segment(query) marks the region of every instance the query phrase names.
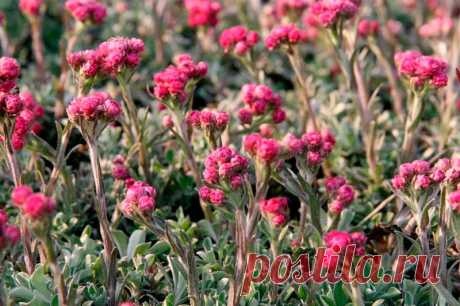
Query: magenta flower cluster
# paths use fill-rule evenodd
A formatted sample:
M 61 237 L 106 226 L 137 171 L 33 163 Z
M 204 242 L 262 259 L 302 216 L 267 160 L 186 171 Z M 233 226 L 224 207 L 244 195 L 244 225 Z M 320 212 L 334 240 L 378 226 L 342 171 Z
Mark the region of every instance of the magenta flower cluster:
M 8 93 L 0 92 L 0 117 L 6 117 L 13 118 L 19 115 L 23 109 L 24 107 L 24 102 L 22 98 L 17 94 L 12 94 Z
M 0 252 L 7 247 L 15 245 L 20 239 L 20 231 L 18 227 L 14 225 L 8 223 L 8 215 L 5 210 L 1 209 L 0 210 Z
M 281 17 L 284 16 L 288 16 L 292 14 L 299 15 L 301 15 L 303 11 L 307 8 L 308 4 L 308 0 L 277 0 L 275 4 L 275 9 L 277 16 Z
M 282 101 L 281 97 L 270 88 L 268 86 L 261 84 L 247 84 L 243 86 L 241 93 L 243 102 L 245 103 L 246 107 L 239 110 L 239 118 L 242 124 L 251 124 L 255 116 L 260 118 L 269 115 L 274 123 L 282 123 L 286 118 L 286 114 L 281 107 Z
M 126 165 L 125 157 L 119 154 L 112 160 L 112 175 L 116 180 L 125 181 L 130 178 L 129 169 Z
M 94 0 L 67 0 L 65 4 L 66 9 L 70 12 L 73 17 L 77 20 L 84 23 L 88 22 L 91 23 L 98 24 L 102 23 L 107 15 L 107 10 L 106 6 L 102 3 L 98 1 Z
M 339 215 L 344 209 L 352 203 L 355 198 L 355 192 L 352 186 L 346 182 L 346 179 L 340 176 L 334 177 L 327 177 L 324 181 L 325 188 L 327 192 L 327 196 L 331 201 L 328 208 L 331 213 L 335 215 Z
M 321 132 L 312 131 L 304 134 L 301 138 L 297 138 L 294 134 L 288 133 L 283 139 L 282 143 L 290 157 L 295 156 L 303 158 L 307 161 L 307 165 L 311 167 L 315 167 L 321 164 L 324 159 L 332 152 L 336 142 L 335 137 L 328 131 Z
M 218 21 L 218 15 L 221 10 L 221 5 L 218 1 L 210 0 L 184 0 L 184 4 L 188 14 L 188 25 L 193 28 L 201 26 L 213 26 L 217 25 Z
M 242 187 L 248 168 L 249 163 L 247 159 L 239 154 L 234 149 L 227 147 L 219 147 L 208 155 L 204 162 L 205 168 L 203 172 L 203 179 L 208 186 L 204 186 L 200 188 L 199 193 L 200 197 L 203 201 L 211 203 L 218 206 L 223 204 L 225 197 L 224 191 L 235 191 Z
M 80 51 L 68 54 L 67 59 L 68 63 L 72 68 L 75 71 L 79 73 L 86 78 L 92 78 L 96 76 L 108 76 L 113 77 L 123 72 L 127 69 L 133 69 L 138 66 L 141 60 L 141 56 L 144 51 L 144 43 L 141 39 L 120 37 L 113 37 L 99 45 L 96 49 Z
M 20 0 L 19 3 L 19 8 L 23 14 L 31 16 L 37 16 L 40 14 L 40 10 L 42 6 L 44 1 L 42 0 Z
M 439 16 L 432 19 L 426 23 L 421 26 L 418 31 L 420 36 L 424 38 L 440 38 L 444 37 L 449 34 L 452 29 L 454 25 L 454 21 L 448 16 Z
M 422 88 L 425 86 L 431 86 L 437 88 L 445 87 L 448 82 L 447 72 L 448 68 L 447 62 L 432 56 L 424 56 L 419 51 L 412 51 L 399 52 L 395 54 L 394 58 L 399 74 L 409 80 L 410 84 L 418 88 Z
M 21 72 L 20 67 L 16 60 L 10 57 L 0 57 L 0 92 L 7 93 L 16 86 L 16 82 L 19 77 Z
M 345 19 L 349 19 L 355 16 L 359 9 L 361 0 L 319 0 L 311 5 L 308 12 L 311 18 L 315 18 L 320 25 L 324 27 L 329 27 L 338 22 L 341 18 Z
M 257 32 L 248 30 L 246 27 L 239 25 L 224 30 L 221 34 L 219 39 L 219 43 L 226 53 L 230 52 L 234 52 L 236 55 L 241 56 L 246 54 L 250 50 L 257 44 L 259 40 L 259 36 Z
M 288 218 L 288 199 L 285 197 L 276 197 L 272 198 L 259 201 L 259 207 L 262 214 L 268 221 L 276 227 L 281 226 L 285 224 Z
M 198 111 L 194 110 L 187 113 L 186 117 L 186 121 L 189 126 L 200 129 L 209 129 L 213 131 L 217 130 L 218 131 L 223 131 L 227 127 L 230 118 L 227 112 L 218 111 L 212 112 L 214 111 L 206 111 L 208 110 Z
M 121 107 L 118 101 L 111 98 L 110 95 L 104 92 L 95 92 L 87 96 L 74 99 L 71 103 L 67 108 L 67 113 L 70 120 L 78 123 L 83 120 L 86 121 L 96 121 L 100 120 L 109 121 L 113 121 L 117 119 L 122 111 Z
M 52 198 L 48 197 L 41 193 L 34 193 L 31 187 L 24 185 L 16 187 L 13 191 L 12 190 L 11 199 L 14 205 L 19 208 L 24 216 L 34 221 L 38 220 L 39 221 L 51 215 L 55 212 L 56 206 L 55 202 Z
M 274 28 L 265 39 L 265 45 L 268 50 L 273 50 L 282 47 L 289 47 L 303 42 L 307 42 L 310 34 L 306 30 L 298 28 L 295 24 L 289 24 L 287 25 L 280 25 Z
M 359 36 L 365 38 L 371 36 L 376 36 L 378 33 L 380 29 L 380 25 L 378 21 L 379 20 L 365 19 L 361 19 L 358 25 L 358 29 L 357 29 Z
M 156 195 L 157 193 L 155 188 L 142 181 L 133 181 L 128 187 L 125 196 L 124 200 L 120 203 L 120 209 L 125 216 L 130 217 L 134 217 L 136 212 L 146 216 L 151 214 L 155 208 L 156 204 Z
M 257 133 L 246 135 L 243 140 L 243 145 L 244 149 L 249 155 L 266 164 L 270 164 L 278 160 L 282 151 L 281 146 L 276 139 L 266 138 Z
M 363 256 L 365 253 L 365 249 L 367 238 L 363 232 L 354 232 L 350 233 L 345 231 L 332 230 L 324 235 L 323 238 L 325 244 L 327 248 L 325 254 L 325 261 L 326 265 L 336 265 L 339 259 L 336 255 L 343 256 L 348 245 L 355 245 L 355 256 Z
M 164 70 L 155 74 L 153 78 L 154 84 L 154 91 L 155 97 L 161 101 L 165 101 L 171 99 L 180 103 L 184 103 L 188 95 L 187 90 L 187 85 L 192 82 L 195 82 L 206 75 L 208 67 L 205 62 L 201 62 L 195 63 L 190 55 L 186 54 L 183 54 L 176 57 L 174 61 L 175 65 L 170 66 Z
M 31 131 L 36 134 L 40 132 L 42 128 L 38 120 L 43 117 L 45 113 L 43 107 L 38 103 L 30 92 L 27 91 L 20 94 L 23 104 L 23 109 L 16 118 L 14 128 L 11 139 L 13 148 L 17 151 L 22 150 L 25 144 L 27 136 Z

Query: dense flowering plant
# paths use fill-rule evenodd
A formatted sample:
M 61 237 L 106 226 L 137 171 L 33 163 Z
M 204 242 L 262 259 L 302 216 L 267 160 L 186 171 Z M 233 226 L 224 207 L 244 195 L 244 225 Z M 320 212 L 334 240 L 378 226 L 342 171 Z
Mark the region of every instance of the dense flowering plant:
M 225 305 L 459 305 L 460 199 L 460 99 L 460 7 L 457 1 L 375 0 L 269 0 L 265 1 L 197 0 L 102 1 L 98 0 L 19 0 L 0 3 L 0 305 L 66 306 Z

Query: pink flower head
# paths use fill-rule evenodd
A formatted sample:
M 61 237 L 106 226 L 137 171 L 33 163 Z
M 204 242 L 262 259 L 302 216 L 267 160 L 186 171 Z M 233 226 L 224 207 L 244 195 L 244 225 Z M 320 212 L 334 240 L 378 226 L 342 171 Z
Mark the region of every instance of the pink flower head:
M 66 9 L 70 12 L 73 17 L 77 20 L 84 23 L 87 22 L 91 23 L 98 24 L 102 23 L 107 15 L 107 10 L 106 6 L 102 3 L 95 0 L 67 0 L 65 4 Z
M 338 200 L 335 200 L 330 203 L 329 202 L 328 208 L 329 212 L 334 215 L 340 215 L 341 213 L 345 208 L 345 204 L 342 202 Z
M 194 63 L 190 56 L 186 54 L 182 54 L 175 58 L 175 65 L 170 66 L 164 70 L 155 74 L 153 78 L 154 84 L 154 93 L 156 98 L 163 102 L 167 102 L 168 100 L 172 100 L 177 103 L 184 103 L 188 94 L 186 90 L 188 84 L 197 81 L 207 75 L 207 64 L 203 62 Z
M 221 9 L 221 5 L 218 1 L 210 0 L 184 0 L 184 4 L 188 14 L 188 24 L 190 27 L 209 26 L 213 27 L 217 25 L 218 21 L 218 15 Z
M 327 192 L 330 193 L 335 193 L 341 187 L 346 184 L 346 180 L 344 177 L 338 176 L 334 176 L 336 177 L 327 177 L 324 182 L 325 187 Z
M 412 162 L 412 164 L 415 174 L 426 174 L 430 172 L 431 168 L 431 166 L 429 162 L 422 160 L 416 160 Z
M 303 141 L 295 136 L 295 135 L 291 133 L 287 133 L 289 134 L 286 134 L 282 141 L 283 147 L 284 145 L 287 149 L 288 153 L 291 155 L 295 155 L 299 154 L 305 149 L 305 145 Z
M 0 117 L 6 116 L 9 117 L 15 117 L 19 115 L 22 111 L 24 108 L 24 102 L 20 95 L 14 94 L 8 94 L 1 92 L 0 93 Z
M 29 196 L 33 194 L 33 190 L 28 186 L 24 185 L 22 185 L 13 189 L 11 196 L 12 201 L 15 206 L 20 207 L 24 204 Z
M 8 57 L 0 57 L 0 92 L 7 93 L 16 86 L 16 81 L 21 73 L 20 66 L 14 58 Z
M 277 49 L 283 46 L 295 45 L 303 42 L 307 42 L 309 35 L 305 30 L 299 28 L 293 24 L 286 25 L 281 25 L 273 29 L 265 39 L 265 45 L 268 50 L 272 50 Z
M 279 227 L 285 224 L 287 220 L 287 219 L 286 215 L 282 214 L 277 214 L 273 216 L 271 220 L 273 224 L 277 227 Z
M 156 196 L 156 189 L 144 182 L 140 181 L 134 181 L 127 189 L 125 197 L 120 206 L 122 213 L 128 217 L 132 217 L 136 211 L 139 213 L 147 216 L 151 214 L 155 208 L 156 204 L 155 200 Z
M 262 118 L 269 115 L 271 116 L 273 123 L 277 124 L 283 122 L 286 118 L 286 114 L 281 108 L 282 100 L 280 96 L 267 86 L 262 84 L 245 84 L 242 88 L 241 93 L 242 101 L 245 103 L 246 107 L 239 112 L 240 121 L 244 124 L 251 124 L 253 117 Z
M 276 13 L 279 17 L 288 16 L 300 16 L 307 7 L 308 5 L 308 1 L 306 0 L 277 0 L 275 4 L 275 9 Z
M 375 36 L 379 31 L 380 26 L 378 21 L 376 20 L 367 19 L 363 19 L 359 22 L 358 27 L 358 33 L 361 37 L 365 38 L 371 36 Z
M 451 206 L 452 210 L 456 213 L 460 213 L 460 192 L 458 189 L 457 191 L 451 192 L 448 197 L 448 201 Z
M 223 131 L 227 126 L 230 118 L 228 113 L 224 112 L 215 112 L 205 110 L 201 111 L 192 111 L 186 114 L 186 121 L 190 126 L 202 129 L 206 129 L 210 131 Z
M 409 80 L 410 83 L 417 88 L 421 88 L 428 85 L 435 88 L 446 87 L 448 80 L 447 72 L 448 68 L 447 62 L 432 56 L 425 56 L 417 51 L 407 51 L 405 52 L 400 52 L 396 53 L 394 58 L 399 74 Z
M 163 127 L 168 128 L 166 129 L 170 129 L 174 127 L 174 123 L 173 118 L 169 115 L 164 115 L 162 119 L 162 123 Z
M 10 245 L 14 245 L 19 242 L 21 236 L 20 231 L 18 227 L 14 225 L 6 224 L 3 228 L 3 235 L 6 239 L 6 240 Z
M 29 195 L 21 207 L 23 214 L 27 217 L 33 220 L 39 220 L 54 213 L 56 205 L 52 199 L 48 197 L 41 193 L 34 193 Z
M 223 204 L 225 197 L 225 195 L 223 191 L 218 189 L 211 189 L 209 196 L 209 202 L 213 204 L 213 205 L 220 206 Z
M 116 120 L 121 113 L 121 108 L 120 103 L 110 98 L 108 94 L 104 92 L 96 92 L 87 96 L 74 99 L 71 103 L 67 108 L 67 112 L 70 120 L 79 123 L 84 120 L 85 121 L 93 121 L 102 120 L 110 122 Z
M 279 143 L 275 140 L 274 139 L 270 139 L 262 138 L 257 145 L 257 149 L 256 154 L 257 158 L 266 163 L 269 164 L 273 162 L 278 158 L 280 151 L 280 147 Z
M 344 251 L 347 245 L 351 244 L 352 242 L 352 238 L 349 233 L 344 231 L 332 230 L 324 235 L 323 239 L 327 247 L 334 250 L 335 252 L 339 253 Z
M 3 11 L 0 11 L 0 27 L 3 27 L 5 24 L 5 15 Z
M 311 5 L 309 9 L 308 13 L 311 17 L 316 19 L 319 24 L 324 27 L 329 27 L 336 23 L 341 19 L 349 19 L 355 16 L 360 6 L 360 0 L 319 0 Z
M 427 175 L 417 175 L 415 179 L 414 188 L 417 190 L 423 190 L 429 188 L 431 184 L 431 180 L 429 176 Z
M 262 213 L 273 225 L 277 226 L 281 226 L 286 222 L 288 209 L 288 199 L 284 197 L 273 197 L 275 198 L 266 199 L 259 202 L 259 207 Z
M 0 229 L 3 225 L 7 224 L 8 220 L 8 216 L 5 210 L 1 209 L 0 210 Z
M 351 203 L 354 200 L 355 196 L 355 192 L 351 185 L 345 184 L 338 189 L 337 192 L 336 198 L 344 204 L 347 205 Z
M 248 160 L 244 157 L 240 155 L 234 150 L 228 147 L 219 147 L 208 155 L 204 162 L 205 168 L 203 172 L 203 177 L 206 183 L 212 185 L 218 184 L 231 185 L 234 190 L 241 186 L 242 181 L 242 177 L 246 175 L 249 164 Z
M 113 176 L 115 180 L 123 180 L 123 181 L 129 178 L 130 177 L 129 170 L 126 166 L 124 157 L 121 155 L 117 155 L 112 161 L 112 176 Z
M 434 18 L 425 24 L 420 27 L 418 31 L 420 36 L 424 38 L 442 38 L 448 35 L 452 29 L 454 25 L 454 21 L 450 17 L 446 16 L 439 16 Z
M 41 7 L 43 3 L 43 0 L 20 0 L 19 3 L 19 8 L 23 14 L 31 16 L 38 16 L 40 13 Z
M 259 36 L 257 32 L 249 30 L 243 26 L 235 26 L 224 30 L 221 34 L 219 39 L 219 43 L 226 53 L 229 52 L 234 52 L 236 55 L 241 56 L 251 49 L 256 45 L 259 40 Z
M 82 77 L 85 79 L 90 79 L 102 74 L 102 60 L 101 58 L 96 50 L 86 50 L 82 51 L 78 51 L 67 55 L 67 61 L 70 67 Z
M 399 190 L 405 189 L 407 181 L 406 178 L 400 175 L 396 175 L 396 176 L 392 178 L 391 182 L 394 189 Z
M 107 75 L 115 76 L 127 69 L 134 69 L 140 64 L 141 56 L 145 49 L 144 42 L 140 39 L 136 38 L 116 37 L 112 37 L 98 46 L 97 51 L 97 55 L 101 64 L 101 71 Z

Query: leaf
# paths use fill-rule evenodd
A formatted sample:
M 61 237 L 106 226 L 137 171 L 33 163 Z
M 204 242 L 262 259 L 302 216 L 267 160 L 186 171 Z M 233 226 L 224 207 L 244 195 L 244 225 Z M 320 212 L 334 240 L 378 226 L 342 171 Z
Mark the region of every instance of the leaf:
M 8 293 L 17 300 L 22 301 L 27 301 L 27 302 L 32 300 L 34 296 L 33 291 L 33 290 L 23 287 L 18 287 L 13 289 Z
M 170 252 L 171 248 L 169 244 L 167 242 L 163 241 L 159 241 L 155 243 L 151 249 L 152 253 L 157 256 L 164 254 L 168 254 Z
M 138 245 L 145 242 L 146 234 L 147 233 L 143 230 L 135 230 L 131 236 L 130 236 L 127 249 L 127 255 L 129 261 L 133 258 L 135 250 L 137 246 Z
M 35 270 L 30 279 L 32 287 L 38 291 L 48 302 L 51 301 L 52 297 L 52 293 L 49 289 L 47 285 L 49 283 L 49 279 L 45 276 L 43 266 L 41 265 L 37 265 Z
M 126 234 L 123 231 L 119 230 L 112 230 L 113 237 L 118 249 L 120 252 L 121 257 L 127 256 L 128 238 Z
M 47 160 L 54 164 L 56 163 L 56 150 L 50 146 L 47 142 L 38 136 L 32 133 L 29 135 L 31 135 L 30 140 L 27 146 L 27 149 L 33 152 L 37 153 Z
M 446 300 L 449 305 L 454 306 L 460 306 L 460 304 L 454 297 L 448 289 L 444 287 L 441 283 L 437 283 L 439 284 L 431 284 L 438 293 L 441 296 Z

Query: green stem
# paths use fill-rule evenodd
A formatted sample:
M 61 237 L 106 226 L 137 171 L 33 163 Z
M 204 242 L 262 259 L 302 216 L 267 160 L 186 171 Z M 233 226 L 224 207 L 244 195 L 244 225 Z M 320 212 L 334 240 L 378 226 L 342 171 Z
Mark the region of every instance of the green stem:
M 58 295 L 60 306 L 67 306 L 67 299 L 65 282 L 64 277 L 57 263 L 55 252 L 52 243 L 52 241 L 47 234 L 46 237 L 42 241 L 45 250 L 48 263 L 53 274 L 55 284 Z

